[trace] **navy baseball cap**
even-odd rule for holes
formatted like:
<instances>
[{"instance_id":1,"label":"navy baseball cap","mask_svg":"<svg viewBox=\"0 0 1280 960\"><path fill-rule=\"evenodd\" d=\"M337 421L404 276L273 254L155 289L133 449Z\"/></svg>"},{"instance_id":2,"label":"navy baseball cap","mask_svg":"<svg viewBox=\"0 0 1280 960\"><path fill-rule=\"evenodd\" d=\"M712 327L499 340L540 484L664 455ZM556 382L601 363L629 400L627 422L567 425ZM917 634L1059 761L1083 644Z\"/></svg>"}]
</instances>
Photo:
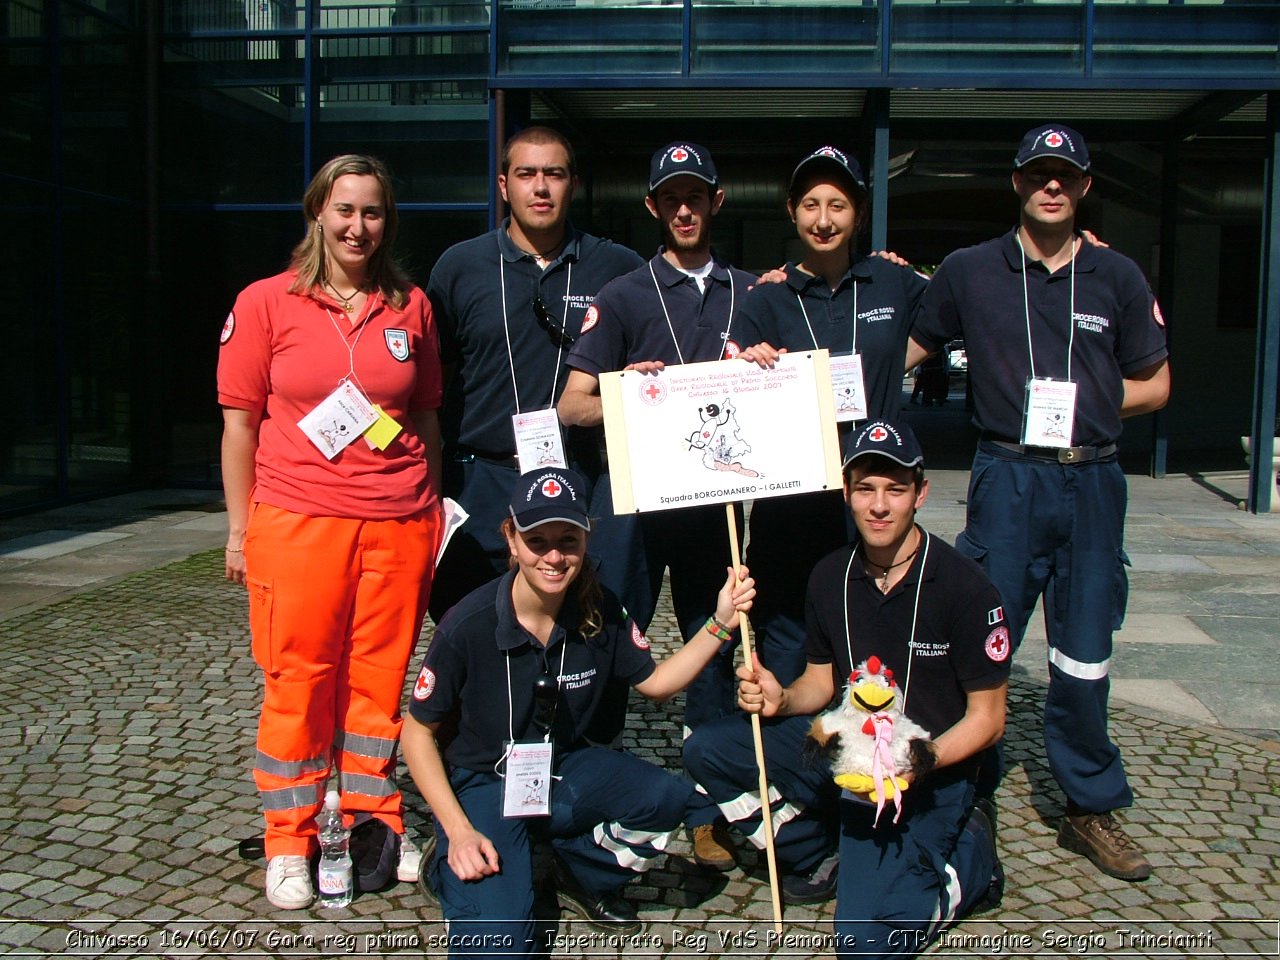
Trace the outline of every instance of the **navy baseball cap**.
<instances>
[{"instance_id":1,"label":"navy baseball cap","mask_svg":"<svg viewBox=\"0 0 1280 960\"><path fill-rule=\"evenodd\" d=\"M802 172L807 169L833 164L845 173L861 191L866 192L867 188L860 164L854 156L833 146L822 146L800 161L791 175L788 193L794 190Z\"/></svg>"},{"instance_id":2,"label":"navy baseball cap","mask_svg":"<svg viewBox=\"0 0 1280 960\"><path fill-rule=\"evenodd\" d=\"M709 152L706 148L694 143L685 141L676 141L668 144L652 155L648 187L650 194L662 183L675 176L689 174L703 180L714 188L718 185L718 175L713 161Z\"/></svg>"},{"instance_id":3,"label":"navy baseball cap","mask_svg":"<svg viewBox=\"0 0 1280 960\"><path fill-rule=\"evenodd\" d=\"M545 523L557 521L567 522L588 531L591 527L587 509L585 480L577 472L566 468L545 468L523 474L518 480L509 505L510 513L517 529L523 532Z\"/></svg>"},{"instance_id":4,"label":"navy baseball cap","mask_svg":"<svg viewBox=\"0 0 1280 960\"><path fill-rule=\"evenodd\" d=\"M883 456L904 467L915 467L923 464L924 456L919 443L912 429L905 423L897 424L884 420L876 420L867 423L855 437L843 464L843 469L847 470L859 458L870 455Z\"/></svg>"},{"instance_id":5,"label":"navy baseball cap","mask_svg":"<svg viewBox=\"0 0 1280 960\"><path fill-rule=\"evenodd\" d=\"M1015 169L1021 168L1033 160L1046 157L1054 157L1065 160L1087 172L1090 166L1090 159L1083 136L1071 128L1058 124L1047 124L1035 128L1027 132L1022 141L1014 160Z\"/></svg>"}]
</instances>

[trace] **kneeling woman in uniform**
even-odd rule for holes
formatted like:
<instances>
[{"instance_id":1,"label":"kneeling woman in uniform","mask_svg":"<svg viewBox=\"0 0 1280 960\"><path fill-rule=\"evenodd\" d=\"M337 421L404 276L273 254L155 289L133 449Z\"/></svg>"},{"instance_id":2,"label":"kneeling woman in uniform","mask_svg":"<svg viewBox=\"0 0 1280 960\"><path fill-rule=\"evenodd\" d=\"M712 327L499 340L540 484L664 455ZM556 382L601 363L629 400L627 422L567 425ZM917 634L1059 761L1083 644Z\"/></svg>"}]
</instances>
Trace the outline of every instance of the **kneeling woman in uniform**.
<instances>
[{"instance_id":1,"label":"kneeling woman in uniform","mask_svg":"<svg viewBox=\"0 0 1280 960\"><path fill-rule=\"evenodd\" d=\"M572 470L552 468L527 473L519 479L503 529L510 549L510 572L473 592L453 608L437 628L413 692L401 742L411 774L434 815L437 848L424 870L450 924L450 956L501 951L535 953L531 834L548 837L555 853L553 868L559 893L588 920L621 932L638 929L635 909L618 894L625 882L655 863L696 795L690 782L624 752L590 745L583 737L616 678L651 700L664 700L684 689L730 637L755 594L754 581L729 571L705 629L661 663L655 664L645 637L612 593L603 592L585 558L589 529L584 480Z\"/></svg>"}]
</instances>

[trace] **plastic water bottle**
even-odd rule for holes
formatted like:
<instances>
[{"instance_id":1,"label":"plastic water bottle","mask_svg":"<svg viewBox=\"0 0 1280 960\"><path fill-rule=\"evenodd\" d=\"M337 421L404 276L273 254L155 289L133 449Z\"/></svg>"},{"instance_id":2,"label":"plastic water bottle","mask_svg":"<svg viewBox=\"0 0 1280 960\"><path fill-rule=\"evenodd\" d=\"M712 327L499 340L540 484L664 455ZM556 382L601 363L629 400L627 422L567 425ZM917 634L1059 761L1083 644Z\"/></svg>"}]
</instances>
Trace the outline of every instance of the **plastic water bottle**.
<instances>
[{"instance_id":1,"label":"plastic water bottle","mask_svg":"<svg viewBox=\"0 0 1280 960\"><path fill-rule=\"evenodd\" d=\"M321 857L318 870L319 902L324 907L333 909L345 907L350 904L353 894L353 866L349 851L350 832L345 828L340 810L340 797L338 791L330 791L326 794L324 808L318 822L318 837L321 848Z\"/></svg>"}]
</instances>

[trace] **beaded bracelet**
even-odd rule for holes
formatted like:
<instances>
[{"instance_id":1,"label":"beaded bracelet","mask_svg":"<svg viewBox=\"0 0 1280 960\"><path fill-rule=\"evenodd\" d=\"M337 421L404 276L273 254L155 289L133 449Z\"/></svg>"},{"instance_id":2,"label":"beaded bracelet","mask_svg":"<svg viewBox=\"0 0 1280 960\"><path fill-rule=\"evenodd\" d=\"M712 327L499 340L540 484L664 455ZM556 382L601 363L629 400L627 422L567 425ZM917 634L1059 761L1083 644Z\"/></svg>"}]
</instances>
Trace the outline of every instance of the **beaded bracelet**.
<instances>
[{"instance_id":1,"label":"beaded bracelet","mask_svg":"<svg viewBox=\"0 0 1280 960\"><path fill-rule=\"evenodd\" d=\"M713 614L707 620L704 627L712 636L722 642L726 642L732 639L732 632L727 625L718 620Z\"/></svg>"},{"instance_id":2,"label":"beaded bracelet","mask_svg":"<svg viewBox=\"0 0 1280 960\"><path fill-rule=\"evenodd\" d=\"M243 549L231 548L224 548L224 552L229 553L243 553Z\"/></svg>"}]
</instances>

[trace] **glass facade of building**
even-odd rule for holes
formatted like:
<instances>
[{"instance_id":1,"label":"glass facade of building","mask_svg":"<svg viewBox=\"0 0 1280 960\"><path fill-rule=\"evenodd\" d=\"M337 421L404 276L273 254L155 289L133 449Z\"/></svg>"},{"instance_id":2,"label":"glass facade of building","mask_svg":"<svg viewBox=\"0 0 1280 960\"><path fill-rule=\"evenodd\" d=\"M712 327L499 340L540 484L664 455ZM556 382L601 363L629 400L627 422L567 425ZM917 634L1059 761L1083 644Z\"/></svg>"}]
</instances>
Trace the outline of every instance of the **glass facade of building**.
<instances>
[{"instance_id":1,"label":"glass facade of building","mask_svg":"<svg viewBox=\"0 0 1280 960\"><path fill-rule=\"evenodd\" d=\"M679 135L713 147L730 194L717 243L744 267L767 267L790 255L794 239L780 213L781 188L798 153L825 141L854 145L872 170L878 214L873 236L922 263L1000 231L1010 218L1007 163L1020 131L1041 119L1062 118L1104 146L1092 225L1141 263L1189 316L1183 343L1239 357L1228 385L1210 386L1222 372L1180 365L1178 390L1216 392L1209 413L1189 408L1170 455L1210 456L1210 415L1249 406L1258 297L1240 287L1239 259L1260 257L1270 129L1265 106L1280 88L1280 0L1232 2L980 2L797 0L522 0L372 3L349 0L11 0L0 7L5 120L0 158L0 199L11 233L0 282L9 327L0 367L0 511L21 509L143 484L217 484L220 423L213 383L218 331L238 288L281 268L301 230L298 202L311 171L336 152L359 151L381 155L396 173L402 213L399 257L422 284L442 249L487 227L499 215L493 183L503 133L533 121L561 126L578 145L585 181L574 206L577 223L648 252L657 236L640 203L640 182L653 147Z\"/></svg>"}]
</instances>

